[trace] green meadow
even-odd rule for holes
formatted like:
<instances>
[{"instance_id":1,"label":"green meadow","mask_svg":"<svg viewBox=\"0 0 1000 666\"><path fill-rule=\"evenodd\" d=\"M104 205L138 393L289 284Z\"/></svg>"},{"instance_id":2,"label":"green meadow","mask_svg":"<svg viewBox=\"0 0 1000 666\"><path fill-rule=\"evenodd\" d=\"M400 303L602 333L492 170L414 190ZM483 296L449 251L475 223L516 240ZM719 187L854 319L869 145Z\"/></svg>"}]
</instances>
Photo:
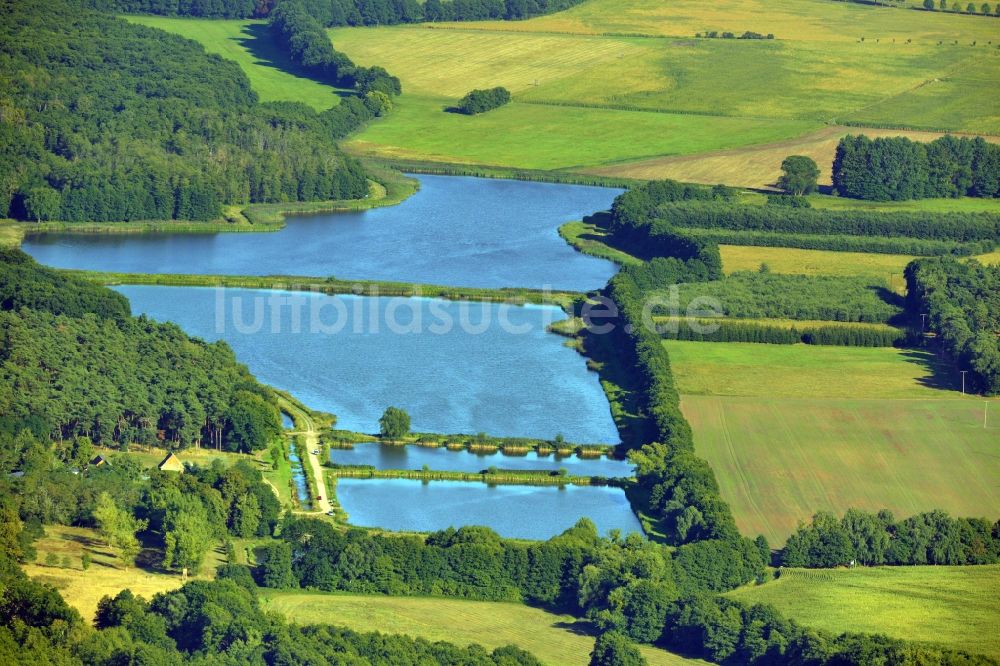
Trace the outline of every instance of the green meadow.
<instances>
[{"instance_id":1,"label":"green meadow","mask_svg":"<svg viewBox=\"0 0 1000 666\"><path fill-rule=\"evenodd\" d=\"M760 185L772 182L781 156L798 150L828 158L829 146L812 146L830 122L1000 134L1000 118L992 101L1000 81L1000 55L990 43L997 37L995 19L815 0L790 0L777 8L756 0L705 4L687 0L676 2L591 0L564 12L524 21L329 29L333 44L361 65L382 65L402 80L404 92L391 115L369 125L345 145L352 152L389 159L526 169L582 171L639 177L676 177L700 181ZM263 101L295 99L320 110L337 103L336 91L304 76L266 39L264 22L131 17L133 21L181 34L240 64ZM469 90L500 85L512 90L514 103L481 116L469 117L445 111ZM774 40L695 39L694 34L708 30L774 33ZM711 160L703 164L674 164L669 161L703 156Z\"/></svg>"},{"instance_id":2,"label":"green meadow","mask_svg":"<svg viewBox=\"0 0 1000 666\"><path fill-rule=\"evenodd\" d=\"M865 568L826 570L782 569L779 579L757 586L743 587L727 595L748 602L770 603L787 616L805 625L835 633L847 631L881 633L898 638L940 644L953 648L1000 658L1000 566L926 566Z\"/></svg>"},{"instance_id":3,"label":"green meadow","mask_svg":"<svg viewBox=\"0 0 1000 666\"><path fill-rule=\"evenodd\" d=\"M267 34L267 25L265 21L211 20L129 15L129 21L175 33L198 42L209 52L238 63L247 75L253 88L262 101L296 101L304 103L319 111L338 104L339 100L336 90L300 74L285 52L275 46Z\"/></svg>"},{"instance_id":4,"label":"green meadow","mask_svg":"<svg viewBox=\"0 0 1000 666\"><path fill-rule=\"evenodd\" d=\"M713 3L677 2L591 0L567 11L530 20L330 29L332 42L361 65L380 64L402 79L404 94L398 112L364 130L349 146L357 152L387 157L545 169L598 169L607 174L684 177L671 165L653 165L633 174L627 162L729 151L737 163L743 148L788 142L792 151L797 137L809 137L827 124L839 123L999 134L1000 118L992 101L1000 84L1000 56L991 42L998 38L994 19L814 0L789 0L778 7L758 1ZM505 85L513 94L514 104L474 119L443 112L471 88ZM694 34L708 30L773 33L774 40L697 39ZM765 166L753 165L765 177L745 176L750 183L770 182L772 155ZM717 180L727 181L724 161ZM695 178L710 183L709 172ZM659 120L647 112L665 114Z\"/></svg>"},{"instance_id":5,"label":"green meadow","mask_svg":"<svg viewBox=\"0 0 1000 666\"><path fill-rule=\"evenodd\" d=\"M549 666L587 665L594 641L589 624L568 615L558 615L520 604L442 598L377 596L302 592L270 592L263 600L265 609L279 612L297 623L337 623L358 631L379 631L385 633L399 633L434 641L446 641L462 645L477 643L489 649L515 643ZM638 646L650 666L687 666L706 665L704 661L684 658L666 651L648 646Z\"/></svg>"},{"instance_id":6,"label":"green meadow","mask_svg":"<svg viewBox=\"0 0 1000 666\"><path fill-rule=\"evenodd\" d=\"M817 125L808 121L782 121L627 110L514 102L497 110L471 117L446 111L458 98L420 97L404 94L391 114L370 124L344 146L351 151L376 157L549 170L591 166L646 156L669 154L686 154L780 140L812 129Z\"/></svg>"}]
</instances>

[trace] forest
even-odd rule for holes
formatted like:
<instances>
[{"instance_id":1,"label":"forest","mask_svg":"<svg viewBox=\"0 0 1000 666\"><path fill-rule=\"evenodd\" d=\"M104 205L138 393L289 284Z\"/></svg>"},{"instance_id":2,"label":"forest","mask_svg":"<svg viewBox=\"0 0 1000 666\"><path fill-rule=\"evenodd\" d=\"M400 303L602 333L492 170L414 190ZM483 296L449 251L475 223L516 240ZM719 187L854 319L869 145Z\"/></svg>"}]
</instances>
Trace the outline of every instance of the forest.
<instances>
[{"instance_id":1,"label":"forest","mask_svg":"<svg viewBox=\"0 0 1000 666\"><path fill-rule=\"evenodd\" d=\"M0 252L0 286L4 309L0 313L0 432L13 435L26 428L36 436L64 441L84 440L113 447L134 442L178 448L199 444L236 451L265 449L281 427L271 390L257 383L224 342L208 343L188 337L176 325L129 317L127 301L112 291L62 276L40 266L19 250L9 249Z\"/></svg>"},{"instance_id":2,"label":"forest","mask_svg":"<svg viewBox=\"0 0 1000 666\"><path fill-rule=\"evenodd\" d=\"M833 167L833 186L841 196L876 201L902 200L943 197L983 197L992 198L1000 196L1000 146L985 141L982 137L970 138L947 135L927 143L915 142L905 137L882 137L871 139L863 135L842 137L837 147Z\"/></svg>"},{"instance_id":3,"label":"forest","mask_svg":"<svg viewBox=\"0 0 1000 666\"><path fill-rule=\"evenodd\" d=\"M950 258L924 258L910 263L906 268L907 292L906 306L911 319L916 321L923 315L927 317L927 327L938 336L932 341L969 373L970 389L993 395L1000 393L1000 284L1000 267L983 265L976 261L961 262Z\"/></svg>"},{"instance_id":4,"label":"forest","mask_svg":"<svg viewBox=\"0 0 1000 666\"><path fill-rule=\"evenodd\" d=\"M182 219L203 221L220 217L223 204L362 198L369 193L366 173L357 161L341 154L333 140L358 114L356 108L319 114L298 103L260 104L239 65L205 53L202 47L188 40L86 9L73 0L4 0L2 10L7 19L0 24L0 75L5 81L0 101L0 216L27 220L110 221Z\"/></svg>"},{"instance_id":5,"label":"forest","mask_svg":"<svg viewBox=\"0 0 1000 666\"><path fill-rule=\"evenodd\" d=\"M755 322L746 322L718 318L697 320L701 327L693 327L688 319L668 322L657 327L663 338L669 339L720 342L744 342L768 344L804 344L846 346L877 347L900 346L906 342L906 335L902 331L891 329L855 326L813 325L785 327Z\"/></svg>"}]
</instances>

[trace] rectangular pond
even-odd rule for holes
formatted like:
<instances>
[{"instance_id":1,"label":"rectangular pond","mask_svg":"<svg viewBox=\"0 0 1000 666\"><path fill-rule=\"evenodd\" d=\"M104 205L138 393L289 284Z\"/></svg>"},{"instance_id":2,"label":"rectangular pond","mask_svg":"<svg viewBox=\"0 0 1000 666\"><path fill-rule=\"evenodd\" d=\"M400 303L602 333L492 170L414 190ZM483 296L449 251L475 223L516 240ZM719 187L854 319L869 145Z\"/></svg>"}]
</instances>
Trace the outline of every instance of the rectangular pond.
<instances>
[{"instance_id":1,"label":"rectangular pond","mask_svg":"<svg viewBox=\"0 0 1000 666\"><path fill-rule=\"evenodd\" d=\"M290 217L286 227L278 232L197 234L187 233L102 234L47 233L28 235L21 247L41 262L54 267L123 272L256 275L335 276L342 279L386 280L487 288L522 287L563 289L584 291L602 287L617 269L611 262L577 253L557 235L558 225L609 208L619 189L465 177L419 176L420 191L399 205L364 211Z\"/></svg>"},{"instance_id":2,"label":"rectangular pond","mask_svg":"<svg viewBox=\"0 0 1000 666\"><path fill-rule=\"evenodd\" d=\"M414 445L402 446L361 443L355 445L353 449L331 449L329 458L333 463L348 465L369 465L379 469L395 469L418 470L426 466L430 469L469 472L478 472L491 467L510 470L558 470L564 467L570 475L583 476L627 477L633 474L633 467L628 461L603 458L582 458L576 455L563 457L554 455L540 456L533 451L523 455L506 455L500 452L490 454L465 451L450 451L443 447L431 448Z\"/></svg>"},{"instance_id":3,"label":"rectangular pond","mask_svg":"<svg viewBox=\"0 0 1000 666\"><path fill-rule=\"evenodd\" d=\"M602 535L616 528L624 534L643 531L621 488L570 486L562 488L550 486L489 486L478 483L392 479L339 479L336 495L352 524L398 531L434 531L452 526L481 525L488 526L503 537L543 540L559 534L583 517L591 518Z\"/></svg>"},{"instance_id":4,"label":"rectangular pond","mask_svg":"<svg viewBox=\"0 0 1000 666\"><path fill-rule=\"evenodd\" d=\"M289 391L311 407L337 414L339 428L365 432L377 432L379 417L390 404L409 411L414 431L448 433L487 433L494 436L552 438L561 433L570 443L617 443L619 439L608 404L596 374L587 370L584 359L564 344L564 338L546 331L546 325L565 316L559 308L382 297L330 296L313 293L189 287L128 286L116 288L130 300L134 313L177 323L185 332L209 340L225 340L255 375L264 382Z\"/></svg>"}]
</instances>

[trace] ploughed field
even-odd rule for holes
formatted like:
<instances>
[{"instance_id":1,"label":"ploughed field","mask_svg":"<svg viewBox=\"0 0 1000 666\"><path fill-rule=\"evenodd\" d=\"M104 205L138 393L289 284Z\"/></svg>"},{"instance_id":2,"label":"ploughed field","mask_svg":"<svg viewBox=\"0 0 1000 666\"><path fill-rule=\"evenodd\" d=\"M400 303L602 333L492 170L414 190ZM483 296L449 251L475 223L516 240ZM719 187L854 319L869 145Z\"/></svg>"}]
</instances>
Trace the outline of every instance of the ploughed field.
<instances>
[{"instance_id":1,"label":"ploughed field","mask_svg":"<svg viewBox=\"0 0 1000 666\"><path fill-rule=\"evenodd\" d=\"M925 352L899 349L665 341L682 397L681 406L694 431L697 452L709 462L744 534L763 533L772 544L781 544L799 523L820 509L841 513L851 507L875 510L888 507L899 517L940 508L954 515L996 518L1000 513L1000 464L995 445L1000 439L1000 401L961 396L954 373ZM987 411L987 427L983 427L984 407Z\"/></svg>"}]
</instances>

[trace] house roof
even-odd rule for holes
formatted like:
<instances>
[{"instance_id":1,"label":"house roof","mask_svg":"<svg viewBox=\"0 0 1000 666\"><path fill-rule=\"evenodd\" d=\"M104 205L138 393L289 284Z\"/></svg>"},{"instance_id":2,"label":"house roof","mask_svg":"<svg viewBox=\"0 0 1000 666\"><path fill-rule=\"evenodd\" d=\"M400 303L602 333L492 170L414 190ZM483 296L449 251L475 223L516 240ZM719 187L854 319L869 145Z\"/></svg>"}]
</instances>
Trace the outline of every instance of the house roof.
<instances>
[{"instance_id":1,"label":"house roof","mask_svg":"<svg viewBox=\"0 0 1000 666\"><path fill-rule=\"evenodd\" d=\"M177 456L170 452L158 465L158 469L166 471L173 471L184 472L184 466L181 460Z\"/></svg>"}]
</instances>

